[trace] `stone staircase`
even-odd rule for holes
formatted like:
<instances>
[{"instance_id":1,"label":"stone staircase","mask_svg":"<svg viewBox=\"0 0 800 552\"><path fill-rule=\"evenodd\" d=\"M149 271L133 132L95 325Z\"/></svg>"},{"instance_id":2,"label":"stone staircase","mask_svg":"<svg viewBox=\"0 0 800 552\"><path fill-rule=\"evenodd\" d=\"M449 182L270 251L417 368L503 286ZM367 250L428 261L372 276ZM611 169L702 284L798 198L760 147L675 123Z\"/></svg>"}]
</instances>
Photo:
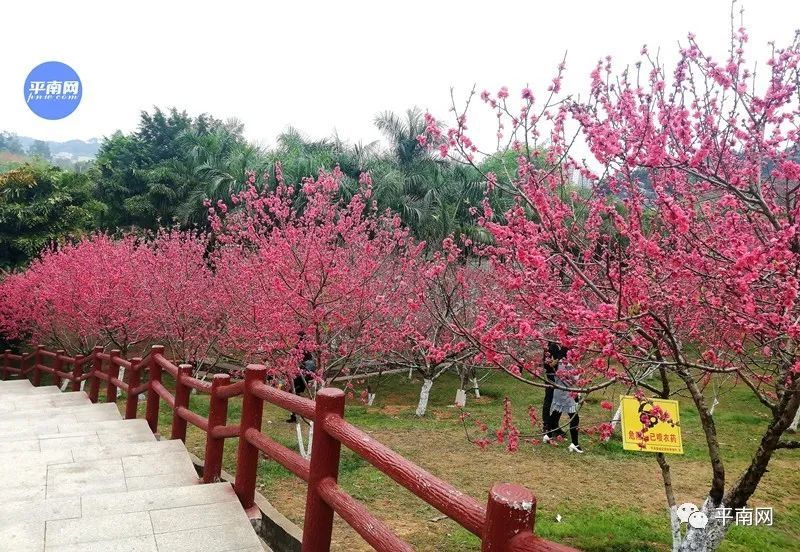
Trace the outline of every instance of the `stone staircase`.
<instances>
[{"instance_id":1,"label":"stone staircase","mask_svg":"<svg viewBox=\"0 0 800 552\"><path fill-rule=\"evenodd\" d=\"M141 552L185 552L265 551L229 483L201 485L182 441L157 441L144 420L122 420L116 404L92 404L84 392L62 392L55 386L33 387L28 380L0 381L0 464L5 475L0 481L0 550L59 552L88 551Z\"/></svg>"}]
</instances>

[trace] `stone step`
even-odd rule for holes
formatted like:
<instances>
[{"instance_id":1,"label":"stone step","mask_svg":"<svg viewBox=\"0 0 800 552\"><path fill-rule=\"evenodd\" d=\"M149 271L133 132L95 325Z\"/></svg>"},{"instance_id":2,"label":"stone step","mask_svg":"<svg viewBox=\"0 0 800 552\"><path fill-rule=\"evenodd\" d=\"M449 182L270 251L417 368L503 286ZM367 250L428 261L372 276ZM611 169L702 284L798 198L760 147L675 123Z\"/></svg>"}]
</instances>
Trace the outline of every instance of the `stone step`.
<instances>
[{"instance_id":1,"label":"stone step","mask_svg":"<svg viewBox=\"0 0 800 552\"><path fill-rule=\"evenodd\" d=\"M44 421L51 419L69 420L71 416L74 416L76 421L80 422L85 421L103 421L100 419L94 420L93 417L102 417L115 415L121 418L120 410L115 403L105 403L91 404L79 403L81 404L44 408L24 409L16 410L12 412L4 413L0 418L0 423L11 422L17 420L35 421L40 420Z\"/></svg>"},{"instance_id":2,"label":"stone step","mask_svg":"<svg viewBox=\"0 0 800 552\"><path fill-rule=\"evenodd\" d=\"M58 449L43 451L37 450L23 451L5 451L5 448L1 448L0 457L0 464L8 466L14 466L28 464L42 464L46 465L53 464L69 463L74 461L73 453L71 449Z\"/></svg>"},{"instance_id":3,"label":"stone step","mask_svg":"<svg viewBox=\"0 0 800 552\"><path fill-rule=\"evenodd\" d=\"M144 420L127 420L125 426L115 431L92 430L67 433L63 432L40 435L36 438L0 440L0 449L4 452L42 451L49 451L63 449L70 449L94 445L110 445L118 443L129 443L156 440Z\"/></svg>"},{"instance_id":4,"label":"stone step","mask_svg":"<svg viewBox=\"0 0 800 552\"><path fill-rule=\"evenodd\" d=\"M34 386L26 377L21 379L11 380L0 380L0 395L7 393L21 393L25 392L42 393L48 393L52 392L50 388L54 389L58 391L57 387L53 385L43 386Z\"/></svg>"},{"instance_id":5,"label":"stone step","mask_svg":"<svg viewBox=\"0 0 800 552\"><path fill-rule=\"evenodd\" d=\"M159 552L200 551L218 552L229 551L263 551L260 542L228 483L90 495L79 498L67 498L8 503L4 505L0 519L0 533L13 537L5 543L17 545L11 549L56 551L67 550L126 550Z\"/></svg>"},{"instance_id":6,"label":"stone step","mask_svg":"<svg viewBox=\"0 0 800 552\"><path fill-rule=\"evenodd\" d=\"M14 501L5 503L0 511L0 526L4 526L14 524L62 519L76 518L81 516L81 497L76 497L63 498L47 500L43 499L27 501Z\"/></svg>"},{"instance_id":7,"label":"stone step","mask_svg":"<svg viewBox=\"0 0 800 552\"><path fill-rule=\"evenodd\" d=\"M97 433L97 435L126 434L133 432L150 432L145 419L122 420L117 414L116 419L101 421L88 422L62 421L58 419L41 421L25 422L14 424L5 429L0 429L0 443L10 441L48 438L53 435L64 434Z\"/></svg>"},{"instance_id":8,"label":"stone step","mask_svg":"<svg viewBox=\"0 0 800 552\"><path fill-rule=\"evenodd\" d=\"M0 393L4 392L11 389L15 389L34 388L31 382L27 379L18 379L14 380L4 380L0 381ZM50 386L46 386L41 388L52 387Z\"/></svg>"},{"instance_id":9,"label":"stone step","mask_svg":"<svg viewBox=\"0 0 800 552\"><path fill-rule=\"evenodd\" d=\"M180 441L156 441L145 420L122 420L115 404L89 404L85 393L32 392L25 382L0 382L0 463L14 467L12 476L0 480L0 550L37 550L47 552L107 551L198 552L265 551L230 485L226 483L201 485L185 445Z\"/></svg>"},{"instance_id":10,"label":"stone step","mask_svg":"<svg viewBox=\"0 0 800 552\"><path fill-rule=\"evenodd\" d=\"M8 394L30 394L34 395L51 394L56 392L60 392L59 388L55 386L34 386L27 380L18 380L13 382L1 382L5 385L0 385L0 396ZM18 383L18 385L7 385L10 383Z\"/></svg>"},{"instance_id":11,"label":"stone step","mask_svg":"<svg viewBox=\"0 0 800 552\"><path fill-rule=\"evenodd\" d=\"M215 483L210 484L187 486L172 488L168 490L162 489L152 489L102 494L87 496L82 499L82 511L87 515L119 514L143 511L162 510L168 508L186 507L239 501L229 483Z\"/></svg>"},{"instance_id":12,"label":"stone step","mask_svg":"<svg viewBox=\"0 0 800 552\"><path fill-rule=\"evenodd\" d=\"M74 448L62 448L47 450L0 452L0 464L4 465L61 464L84 461L118 458L130 456L153 455L167 453L186 452L186 446L179 440L163 440L158 441L124 442L105 445L85 445Z\"/></svg>"},{"instance_id":13,"label":"stone step","mask_svg":"<svg viewBox=\"0 0 800 552\"><path fill-rule=\"evenodd\" d=\"M13 395L11 394L0 397L0 416L18 410L28 410L36 408L45 408L76 405L83 404L91 404L88 397L85 392L80 391L76 392L68 392L38 395Z\"/></svg>"},{"instance_id":14,"label":"stone step","mask_svg":"<svg viewBox=\"0 0 800 552\"><path fill-rule=\"evenodd\" d=\"M83 424L95 422L121 420L122 416L115 404L103 404L101 405L88 405L77 407L56 408L36 411L28 411L24 414L17 413L12 416L0 416L0 435L26 430L69 424Z\"/></svg>"},{"instance_id":15,"label":"stone step","mask_svg":"<svg viewBox=\"0 0 800 552\"><path fill-rule=\"evenodd\" d=\"M186 454L188 459L188 453L186 448L182 441L178 440L161 440L161 441L123 442L117 443L110 445L93 445L72 449L71 452L74 461L84 461L105 459L138 456L157 455L175 453L179 453Z\"/></svg>"},{"instance_id":16,"label":"stone step","mask_svg":"<svg viewBox=\"0 0 800 552\"><path fill-rule=\"evenodd\" d=\"M28 380L21 380L29 383L27 386L4 386L0 387L0 397L5 397L10 395L19 396L34 396L51 395L56 393L60 393L60 391L57 387L53 386L36 387L32 386Z\"/></svg>"},{"instance_id":17,"label":"stone step","mask_svg":"<svg viewBox=\"0 0 800 552\"><path fill-rule=\"evenodd\" d=\"M0 394L3 400L16 400L26 398L30 400L41 400L50 397L66 397L74 395L77 393L85 393L85 391L60 391L56 386L49 386L45 387L36 387L13 389L6 390Z\"/></svg>"},{"instance_id":18,"label":"stone step","mask_svg":"<svg viewBox=\"0 0 800 552\"><path fill-rule=\"evenodd\" d=\"M83 399L89 399L85 391L57 391L54 393L6 393L0 396L0 400L3 405L8 404L15 404L19 403L24 406L26 402L35 405L51 403L53 404L66 403Z\"/></svg>"},{"instance_id":19,"label":"stone step","mask_svg":"<svg viewBox=\"0 0 800 552\"><path fill-rule=\"evenodd\" d=\"M114 492L177 487L196 484L199 479L187 453L183 451L176 453L158 453L146 455L137 455L55 464L31 464L18 466L13 477L0 481L0 503L72 497Z\"/></svg>"}]
</instances>

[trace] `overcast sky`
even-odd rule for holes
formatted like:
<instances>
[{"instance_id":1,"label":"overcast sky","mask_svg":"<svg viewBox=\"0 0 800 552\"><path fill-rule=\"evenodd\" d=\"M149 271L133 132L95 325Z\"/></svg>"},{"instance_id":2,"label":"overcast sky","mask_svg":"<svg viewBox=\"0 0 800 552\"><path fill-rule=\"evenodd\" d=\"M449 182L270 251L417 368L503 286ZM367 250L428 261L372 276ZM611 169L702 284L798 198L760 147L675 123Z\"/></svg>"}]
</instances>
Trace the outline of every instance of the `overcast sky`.
<instances>
[{"instance_id":1,"label":"overcast sky","mask_svg":"<svg viewBox=\"0 0 800 552\"><path fill-rule=\"evenodd\" d=\"M334 129L345 139L369 141L379 136L371 123L375 114L386 109L400 111L415 104L438 115L446 115L450 86L463 95L475 84L493 91L505 83L515 92L529 82L535 93L545 88L559 60L568 51L566 89L585 92L589 72L598 58L610 53L619 63L635 61L644 42L674 58L677 42L692 30L707 50L723 55L727 42L730 4L727 0L593 1L560 1L538 2L412 0L359 2L337 1L250 2L230 0L209 3L176 1L96 2L38 0L5 3L2 10L3 36L0 58L0 129L48 140L82 139L135 129L141 109L176 106L195 114L207 112L221 118L236 117L245 124L248 139L267 145L289 124L315 138L330 135ZM26 76L35 65L53 60L65 62L77 71L85 89L80 107L64 120L49 121L38 118L26 107L22 93ZM750 58L764 60L770 39L785 45L800 25L800 0L745 0L745 21L751 37Z\"/></svg>"}]
</instances>

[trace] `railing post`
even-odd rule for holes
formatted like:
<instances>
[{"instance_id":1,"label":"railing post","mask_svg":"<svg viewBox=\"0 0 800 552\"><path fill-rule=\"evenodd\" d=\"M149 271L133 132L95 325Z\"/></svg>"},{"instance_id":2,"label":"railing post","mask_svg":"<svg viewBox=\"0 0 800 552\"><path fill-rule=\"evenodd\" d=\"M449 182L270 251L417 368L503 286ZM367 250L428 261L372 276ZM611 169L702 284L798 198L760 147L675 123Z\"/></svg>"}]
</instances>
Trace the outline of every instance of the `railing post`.
<instances>
[{"instance_id":1,"label":"railing post","mask_svg":"<svg viewBox=\"0 0 800 552\"><path fill-rule=\"evenodd\" d=\"M120 357L121 351L116 349L111 351L108 366L108 374L109 378L106 385L106 403L115 403L117 399L117 386L112 383L112 378L118 378L119 374L119 366L115 364L114 359Z\"/></svg>"},{"instance_id":2,"label":"railing post","mask_svg":"<svg viewBox=\"0 0 800 552\"><path fill-rule=\"evenodd\" d=\"M83 355L79 354L75 356L73 364L72 375L73 379L71 385L71 390L75 392L80 391L80 378L82 377L83 369L82 364L84 359Z\"/></svg>"},{"instance_id":3,"label":"railing post","mask_svg":"<svg viewBox=\"0 0 800 552\"><path fill-rule=\"evenodd\" d=\"M345 395L341 389L333 388L326 388L317 393L316 399L314 433L312 443L313 453L311 459L304 522L302 552L326 552L330 551L334 511L323 499L318 492L318 487L321 481L330 478L336 481L338 477L341 444L326 432L326 418L330 416L342 417L344 413Z\"/></svg>"},{"instance_id":4,"label":"railing post","mask_svg":"<svg viewBox=\"0 0 800 552\"><path fill-rule=\"evenodd\" d=\"M42 345L38 345L34 359L35 362L33 370L32 383L33 386L39 386L41 383L41 373L39 367L42 362L42 351L45 347Z\"/></svg>"},{"instance_id":5,"label":"railing post","mask_svg":"<svg viewBox=\"0 0 800 552\"><path fill-rule=\"evenodd\" d=\"M97 403L99 399L99 394L100 378L97 377L96 373L102 373L102 360L99 356L103 351L103 346L95 346L92 353L92 360L91 373L89 389L89 398L92 403Z\"/></svg>"},{"instance_id":6,"label":"railing post","mask_svg":"<svg viewBox=\"0 0 800 552\"><path fill-rule=\"evenodd\" d=\"M246 438L247 430L254 429L259 432L261 428L263 409L263 400L252 393L252 386L257 382L264 383L266 376L266 367L253 364L247 366L245 370L245 380L240 427L239 442L237 452L237 463L234 489L243 507L247 510L251 510L254 504L256 477L259 451Z\"/></svg>"},{"instance_id":7,"label":"railing post","mask_svg":"<svg viewBox=\"0 0 800 552\"><path fill-rule=\"evenodd\" d=\"M9 366L9 356L11 352L11 350L7 349L4 351L3 358L2 377L2 381L7 379L7 369Z\"/></svg>"},{"instance_id":8,"label":"railing post","mask_svg":"<svg viewBox=\"0 0 800 552\"><path fill-rule=\"evenodd\" d=\"M225 425L227 421L228 399L218 395L219 390L230 383L230 374L216 374L212 377L208 421L208 430L206 439L205 456L203 471L203 483L212 483L220 480L224 447L224 439L212 437L213 429Z\"/></svg>"},{"instance_id":9,"label":"railing post","mask_svg":"<svg viewBox=\"0 0 800 552\"><path fill-rule=\"evenodd\" d=\"M178 371L175 380L175 407L173 413L171 439L179 439L185 443L187 428L187 421L179 415L179 407L189 408L190 388L184 383L183 378L190 376L192 368L190 364L179 364Z\"/></svg>"},{"instance_id":10,"label":"railing post","mask_svg":"<svg viewBox=\"0 0 800 552\"><path fill-rule=\"evenodd\" d=\"M62 379L58 373L60 371L62 371L63 365L63 361L61 356L65 354L65 350L57 350L53 365L54 372L53 373L53 379L54 383L57 387L61 388L62 383Z\"/></svg>"},{"instance_id":11,"label":"railing post","mask_svg":"<svg viewBox=\"0 0 800 552\"><path fill-rule=\"evenodd\" d=\"M486 513L486 520L482 542L482 552L504 552L508 550L511 540L519 534L532 532L534 527L536 500L532 492L522 486L506 483L500 483L494 485L490 491Z\"/></svg>"},{"instance_id":12,"label":"railing post","mask_svg":"<svg viewBox=\"0 0 800 552\"><path fill-rule=\"evenodd\" d=\"M155 434L158 430L159 408L160 397L152 387L153 382L161 382L162 376L162 371L161 367L156 360L156 355L163 355L164 347L156 345L151 347L151 352L149 362L149 385L147 397L146 412L146 419L151 430Z\"/></svg>"},{"instance_id":13,"label":"railing post","mask_svg":"<svg viewBox=\"0 0 800 552\"><path fill-rule=\"evenodd\" d=\"M129 375L129 380L128 382L129 390L126 401L125 419L135 419L137 415L138 401L138 394L133 394L131 391L140 385L141 376L140 371L140 365L142 360L139 356L131 359L131 366L128 371Z\"/></svg>"}]
</instances>

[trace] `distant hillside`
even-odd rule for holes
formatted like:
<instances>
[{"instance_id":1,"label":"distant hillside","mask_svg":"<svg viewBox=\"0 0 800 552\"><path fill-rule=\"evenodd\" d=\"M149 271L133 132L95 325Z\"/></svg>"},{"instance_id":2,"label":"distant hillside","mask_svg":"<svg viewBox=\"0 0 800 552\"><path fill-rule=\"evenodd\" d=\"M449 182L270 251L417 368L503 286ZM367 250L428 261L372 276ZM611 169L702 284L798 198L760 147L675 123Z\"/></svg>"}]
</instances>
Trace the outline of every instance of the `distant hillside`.
<instances>
[{"instance_id":1,"label":"distant hillside","mask_svg":"<svg viewBox=\"0 0 800 552\"><path fill-rule=\"evenodd\" d=\"M12 170L20 165L28 159L23 155L12 153L5 151L0 151L0 174Z\"/></svg>"},{"instance_id":2,"label":"distant hillside","mask_svg":"<svg viewBox=\"0 0 800 552\"><path fill-rule=\"evenodd\" d=\"M54 159L67 159L73 161L84 161L96 158L100 145L100 140L96 138L85 140L71 140L63 142L47 141L51 154ZM26 151L37 139L25 136L17 136L18 139Z\"/></svg>"},{"instance_id":3,"label":"distant hillside","mask_svg":"<svg viewBox=\"0 0 800 552\"><path fill-rule=\"evenodd\" d=\"M20 163L25 162L28 158L22 154L18 154L5 151L0 151L0 164L7 164Z\"/></svg>"}]
</instances>

